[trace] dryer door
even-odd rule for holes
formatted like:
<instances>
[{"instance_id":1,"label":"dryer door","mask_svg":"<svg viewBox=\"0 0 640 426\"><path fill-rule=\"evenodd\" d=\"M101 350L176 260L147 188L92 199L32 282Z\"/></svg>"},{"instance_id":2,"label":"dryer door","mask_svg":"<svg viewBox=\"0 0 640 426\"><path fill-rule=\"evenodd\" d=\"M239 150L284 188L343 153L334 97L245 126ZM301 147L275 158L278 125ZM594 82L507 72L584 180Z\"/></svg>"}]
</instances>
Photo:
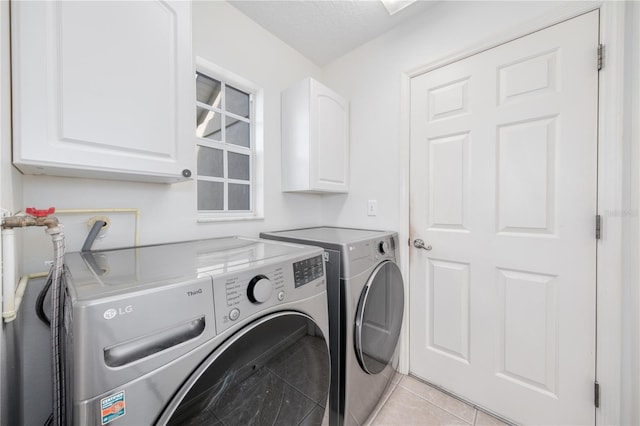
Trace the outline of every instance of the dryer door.
<instances>
[{"instance_id":1,"label":"dryer door","mask_svg":"<svg viewBox=\"0 0 640 426\"><path fill-rule=\"evenodd\" d=\"M296 425L301 423L320 424L324 416L330 381L330 362L327 342L321 331L309 316L295 312L279 312L265 317L249 325L234 335L210 355L192 375L167 407L157 423L161 425L284 424Z\"/></svg>"},{"instance_id":2,"label":"dryer door","mask_svg":"<svg viewBox=\"0 0 640 426\"><path fill-rule=\"evenodd\" d=\"M389 261L384 261L375 268L360 296L356 315L354 332L356 355L361 366L368 374L378 374L388 365L394 354L400 334L404 307L404 287L401 273L395 262Z\"/></svg>"}]
</instances>

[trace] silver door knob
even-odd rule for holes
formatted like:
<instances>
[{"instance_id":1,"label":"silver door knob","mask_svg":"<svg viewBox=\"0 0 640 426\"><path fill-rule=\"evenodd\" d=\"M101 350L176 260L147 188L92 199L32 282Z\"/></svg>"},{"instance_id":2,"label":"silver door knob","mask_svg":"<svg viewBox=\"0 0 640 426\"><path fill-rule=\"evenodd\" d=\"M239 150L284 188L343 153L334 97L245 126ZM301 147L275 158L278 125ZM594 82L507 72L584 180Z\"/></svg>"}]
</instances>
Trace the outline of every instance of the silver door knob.
<instances>
[{"instance_id":1,"label":"silver door knob","mask_svg":"<svg viewBox=\"0 0 640 426\"><path fill-rule=\"evenodd\" d=\"M432 248L431 245L426 245L425 247L425 243L424 240L420 239L415 239L413 244L415 248L423 249L428 251L433 249Z\"/></svg>"}]
</instances>

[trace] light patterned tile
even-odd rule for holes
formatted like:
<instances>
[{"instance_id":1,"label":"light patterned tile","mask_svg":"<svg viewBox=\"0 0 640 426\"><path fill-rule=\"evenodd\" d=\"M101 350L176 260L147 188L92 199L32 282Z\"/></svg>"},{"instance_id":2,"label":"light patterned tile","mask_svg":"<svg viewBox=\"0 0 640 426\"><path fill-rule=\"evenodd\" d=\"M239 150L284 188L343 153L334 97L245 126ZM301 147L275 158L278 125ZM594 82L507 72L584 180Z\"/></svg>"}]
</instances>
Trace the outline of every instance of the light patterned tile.
<instances>
[{"instance_id":1,"label":"light patterned tile","mask_svg":"<svg viewBox=\"0 0 640 426\"><path fill-rule=\"evenodd\" d=\"M394 384L398 384L405 375L401 373L397 372L396 372L393 377L392 382Z\"/></svg>"},{"instance_id":2,"label":"light patterned tile","mask_svg":"<svg viewBox=\"0 0 640 426\"><path fill-rule=\"evenodd\" d=\"M397 386L397 384L391 383L385 391L381 397L380 400L365 423L363 424L366 426L371 426L373 423L373 421L381 410L386 402L390 397L393 393Z\"/></svg>"},{"instance_id":3,"label":"light patterned tile","mask_svg":"<svg viewBox=\"0 0 640 426\"><path fill-rule=\"evenodd\" d=\"M382 396L380 400L383 403L390 397L397 386L397 384L393 384L393 383L389 385L389 386L385 391Z\"/></svg>"},{"instance_id":4,"label":"light patterned tile","mask_svg":"<svg viewBox=\"0 0 640 426\"><path fill-rule=\"evenodd\" d=\"M478 410L478 411L475 423L476 426L507 426L507 424L492 416L483 412Z\"/></svg>"},{"instance_id":5,"label":"light patterned tile","mask_svg":"<svg viewBox=\"0 0 640 426\"><path fill-rule=\"evenodd\" d=\"M392 426L396 425L409 426L436 425L469 425L462 420L435 406L411 392L399 386L398 386L388 400L372 423L372 425L379 426Z\"/></svg>"},{"instance_id":6,"label":"light patterned tile","mask_svg":"<svg viewBox=\"0 0 640 426\"><path fill-rule=\"evenodd\" d=\"M414 393L441 408L471 424L474 422L475 414L475 408L463 402L444 393L433 387L423 383L411 376L404 376L398 385Z\"/></svg>"}]
</instances>

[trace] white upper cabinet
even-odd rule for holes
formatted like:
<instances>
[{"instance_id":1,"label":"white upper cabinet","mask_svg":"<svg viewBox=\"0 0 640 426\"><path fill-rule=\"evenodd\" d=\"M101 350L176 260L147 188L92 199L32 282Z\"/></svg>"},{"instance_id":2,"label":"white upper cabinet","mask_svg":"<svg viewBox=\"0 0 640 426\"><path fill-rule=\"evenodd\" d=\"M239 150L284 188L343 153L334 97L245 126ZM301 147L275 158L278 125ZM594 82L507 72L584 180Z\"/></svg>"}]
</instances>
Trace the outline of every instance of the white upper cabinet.
<instances>
[{"instance_id":1,"label":"white upper cabinet","mask_svg":"<svg viewBox=\"0 0 640 426\"><path fill-rule=\"evenodd\" d=\"M349 171L349 104L345 99L312 78L307 78L283 92L282 97L282 185L283 191L294 192L325 192L344 193L348 191Z\"/></svg>"},{"instance_id":2,"label":"white upper cabinet","mask_svg":"<svg viewBox=\"0 0 640 426\"><path fill-rule=\"evenodd\" d=\"M170 183L187 179L194 173L195 153L193 146L194 108L194 71L191 44L191 2L173 1L65 1L37 2L17 1L12 3L13 161L23 173Z\"/></svg>"}]
</instances>

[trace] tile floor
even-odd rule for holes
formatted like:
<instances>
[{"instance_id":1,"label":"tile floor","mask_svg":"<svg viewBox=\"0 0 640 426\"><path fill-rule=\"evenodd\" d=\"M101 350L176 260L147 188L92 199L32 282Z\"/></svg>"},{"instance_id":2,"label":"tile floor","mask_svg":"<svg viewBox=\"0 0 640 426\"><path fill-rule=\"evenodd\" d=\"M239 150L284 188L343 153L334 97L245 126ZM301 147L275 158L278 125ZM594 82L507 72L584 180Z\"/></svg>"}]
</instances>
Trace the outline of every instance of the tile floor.
<instances>
[{"instance_id":1,"label":"tile floor","mask_svg":"<svg viewBox=\"0 0 640 426\"><path fill-rule=\"evenodd\" d=\"M437 389L409 376L398 374L392 386L383 397L370 420L370 426L385 426L397 425L408 426L412 425L419 426L459 425L470 426L507 426L504 422L479 410L475 407L444 393Z\"/></svg>"}]
</instances>

